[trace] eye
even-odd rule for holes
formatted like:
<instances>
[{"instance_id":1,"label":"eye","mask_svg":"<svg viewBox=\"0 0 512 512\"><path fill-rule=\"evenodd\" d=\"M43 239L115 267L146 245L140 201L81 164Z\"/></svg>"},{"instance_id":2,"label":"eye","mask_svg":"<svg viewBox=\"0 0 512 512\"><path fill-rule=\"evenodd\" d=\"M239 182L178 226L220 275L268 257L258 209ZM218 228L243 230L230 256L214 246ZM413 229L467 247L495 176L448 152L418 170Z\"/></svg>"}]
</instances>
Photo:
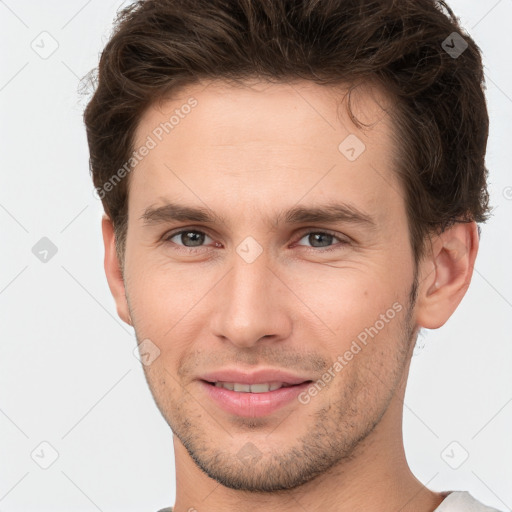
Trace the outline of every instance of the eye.
<instances>
[{"instance_id":1,"label":"eye","mask_svg":"<svg viewBox=\"0 0 512 512\"><path fill-rule=\"evenodd\" d=\"M338 249L342 246L347 245L349 242L343 239L332 233L324 231L311 231L305 234L298 242L299 246L301 240L307 239L308 243L312 244L307 248L319 249L324 248L321 252L325 252ZM340 243L333 245L332 246L332 242L336 240Z\"/></svg>"},{"instance_id":2,"label":"eye","mask_svg":"<svg viewBox=\"0 0 512 512\"><path fill-rule=\"evenodd\" d=\"M212 240L207 234L203 232L198 230L189 229L185 229L177 232L170 233L164 237L164 241L172 243L176 245L184 248L184 250L190 249L194 250L194 248L201 247L207 237L211 242Z\"/></svg>"},{"instance_id":3,"label":"eye","mask_svg":"<svg viewBox=\"0 0 512 512\"><path fill-rule=\"evenodd\" d=\"M171 232L164 236L163 241L174 245L177 250L188 252L195 252L203 248L205 243L209 243L213 242L212 238L202 231L194 229L180 229L182 230ZM341 238L333 233L326 231L310 231L303 234L297 243L298 246L302 240L306 239L310 245L305 247L309 250L316 250L316 252L328 252L333 250L337 250L344 246L349 244L349 241ZM221 247L221 244L215 243L215 247ZM339 242L333 245L335 241Z\"/></svg>"}]
</instances>

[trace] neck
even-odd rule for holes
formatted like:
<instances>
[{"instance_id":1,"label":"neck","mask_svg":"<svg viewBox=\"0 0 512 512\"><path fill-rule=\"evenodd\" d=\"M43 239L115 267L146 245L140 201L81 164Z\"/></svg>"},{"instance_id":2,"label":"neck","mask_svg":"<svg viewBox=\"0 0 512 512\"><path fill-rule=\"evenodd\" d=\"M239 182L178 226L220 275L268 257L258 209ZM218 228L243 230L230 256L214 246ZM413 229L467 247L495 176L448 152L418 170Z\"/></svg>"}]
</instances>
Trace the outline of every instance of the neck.
<instances>
[{"instance_id":1,"label":"neck","mask_svg":"<svg viewBox=\"0 0 512 512\"><path fill-rule=\"evenodd\" d=\"M275 510L282 512L295 512L302 509L312 512L350 512L363 509L368 512L434 512L447 494L431 492L413 475L408 466L403 446L402 423L404 384L401 393L396 393L381 420L371 433L359 444L350 457L316 478L294 489L270 493L256 493L230 489L211 479L197 467L180 441L175 436L174 441L176 465L176 501L174 512L202 511L215 512L233 512L241 510L260 512Z\"/></svg>"}]
</instances>

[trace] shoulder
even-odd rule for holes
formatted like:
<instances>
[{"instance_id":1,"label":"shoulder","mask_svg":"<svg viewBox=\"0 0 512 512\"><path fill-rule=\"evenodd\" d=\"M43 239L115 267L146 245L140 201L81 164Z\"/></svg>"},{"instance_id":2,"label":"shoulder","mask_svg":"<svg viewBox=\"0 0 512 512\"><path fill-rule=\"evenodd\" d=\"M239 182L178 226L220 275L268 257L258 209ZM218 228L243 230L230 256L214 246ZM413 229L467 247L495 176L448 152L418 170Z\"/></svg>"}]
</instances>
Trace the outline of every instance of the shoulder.
<instances>
[{"instance_id":1,"label":"shoulder","mask_svg":"<svg viewBox=\"0 0 512 512\"><path fill-rule=\"evenodd\" d=\"M496 509L487 506L476 500L468 491L453 491L445 493L448 495L434 512L501 512Z\"/></svg>"}]
</instances>

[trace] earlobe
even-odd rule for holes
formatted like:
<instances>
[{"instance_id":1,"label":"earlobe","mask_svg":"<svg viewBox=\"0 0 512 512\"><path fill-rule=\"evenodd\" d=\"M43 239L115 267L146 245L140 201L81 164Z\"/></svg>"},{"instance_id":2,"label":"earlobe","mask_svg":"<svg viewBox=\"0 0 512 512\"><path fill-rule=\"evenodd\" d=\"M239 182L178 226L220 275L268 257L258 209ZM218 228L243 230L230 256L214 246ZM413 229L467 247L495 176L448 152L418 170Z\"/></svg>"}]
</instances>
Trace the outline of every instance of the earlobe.
<instances>
[{"instance_id":1,"label":"earlobe","mask_svg":"<svg viewBox=\"0 0 512 512\"><path fill-rule=\"evenodd\" d=\"M132 325L132 323L126 298L124 281L116 251L114 227L110 218L105 213L102 218L102 231L105 251L104 262L105 271L109 287L116 304L118 316L127 324Z\"/></svg>"},{"instance_id":2,"label":"earlobe","mask_svg":"<svg viewBox=\"0 0 512 512\"><path fill-rule=\"evenodd\" d=\"M431 329L439 328L449 319L463 298L469 286L472 276L479 243L478 230L476 222L469 223L458 223L437 236L432 240L430 253L421 263L419 290L416 312L416 320L419 326Z\"/></svg>"}]
</instances>

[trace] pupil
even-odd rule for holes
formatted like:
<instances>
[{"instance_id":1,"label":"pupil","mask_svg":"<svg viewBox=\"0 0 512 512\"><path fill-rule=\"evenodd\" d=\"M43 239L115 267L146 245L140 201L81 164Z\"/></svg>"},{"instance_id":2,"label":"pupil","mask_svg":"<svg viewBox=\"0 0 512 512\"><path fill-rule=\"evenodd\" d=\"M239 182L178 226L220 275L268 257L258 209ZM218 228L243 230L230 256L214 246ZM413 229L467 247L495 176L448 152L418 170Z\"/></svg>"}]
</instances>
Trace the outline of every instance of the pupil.
<instances>
[{"instance_id":1,"label":"pupil","mask_svg":"<svg viewBox=\"0 0 512 512\"><path fill-rule=\"evenodd\" d=\"M329 242L332 241L333 235L318 233L313 234L309 235L309 241L313 247L324 247L329 245L328 241ZM320 241L321 245L315 245L315 241ZM328 242L322 244L322 239L324 239L324 242ZM313 240L314 242L311 241Z\"/></svg>"},{"instance_id":2,"label":"pupil","mask_svg":"<svg viewBox=\"0 0 512 512\"><path fill-rule=\"evenodd\" d=\"M186 245L188 244L185 242L192 242L192 244L187 246L196 246L201 245L204 241L204 234L200 233L194 231L190 231L192 232L183 233L182 236L182 242ZM183 236L185 236L185 239L183 239Z\"/></svg>"}]
</instances>

